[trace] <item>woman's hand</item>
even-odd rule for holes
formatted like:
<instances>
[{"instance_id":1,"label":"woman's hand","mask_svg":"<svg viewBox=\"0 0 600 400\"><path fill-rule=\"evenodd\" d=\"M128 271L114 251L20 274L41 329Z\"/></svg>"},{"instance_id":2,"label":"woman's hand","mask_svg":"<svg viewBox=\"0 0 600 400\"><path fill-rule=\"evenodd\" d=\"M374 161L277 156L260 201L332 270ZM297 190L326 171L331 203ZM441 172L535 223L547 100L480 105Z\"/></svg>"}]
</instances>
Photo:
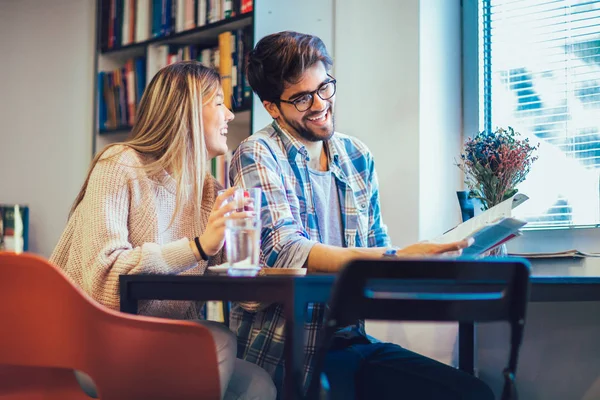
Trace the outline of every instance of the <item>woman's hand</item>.
<instances>
[{"instance_id":1,"label":"woman's hand","mask_svg":"<svg viewBox=\"0 0 600 400\"><path fill-rule=\"evenodd\" d=\"M253 211L248 211L236 212L236 201L231 201L224 205L223 204L226 200L234 195L236 187L231 187L217 197L207 223L205 230L199 239L202 248L207 256L213 256L219 252L223 246L225 237L225 223L226 219L236 219L245 218L253 216Z\"/></svg>"},{"instance_id":2,"label":"woman's hand","mask_svg":"<svg viewBox=\"0 0 600 400\"><path fill-rule=\"evenodd\" d=\"M411 245L397 251L397 256L415 256L436 255L459 256L464 248L468 247L474 243L472 237L464 240L445 244L439 244L427 242L422 242Z\"/></svg>"}]
</instances>

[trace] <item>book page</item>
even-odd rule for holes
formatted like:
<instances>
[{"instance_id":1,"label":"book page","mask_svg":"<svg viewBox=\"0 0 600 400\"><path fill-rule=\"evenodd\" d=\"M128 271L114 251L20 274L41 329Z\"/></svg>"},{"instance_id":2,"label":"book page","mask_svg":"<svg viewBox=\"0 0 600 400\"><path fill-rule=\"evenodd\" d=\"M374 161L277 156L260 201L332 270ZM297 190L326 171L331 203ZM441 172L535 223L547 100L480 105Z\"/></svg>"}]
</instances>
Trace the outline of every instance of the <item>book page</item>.
<instances>
[{"instance_id":1,"label":"book page","mask_svg":"<svg viewBox=\"0 0 600 400\"><path fill-rule=\"evenodd\" d=\"M512 209L513 209L528 199L526 195L518 193L510 198L457 226L453 229L438 237L430 241L437 243L449 243L462 240L470 236L477 231L481 230L482 228L503 218L510 218L512 214Z\"/></svg>"}]
</instances>

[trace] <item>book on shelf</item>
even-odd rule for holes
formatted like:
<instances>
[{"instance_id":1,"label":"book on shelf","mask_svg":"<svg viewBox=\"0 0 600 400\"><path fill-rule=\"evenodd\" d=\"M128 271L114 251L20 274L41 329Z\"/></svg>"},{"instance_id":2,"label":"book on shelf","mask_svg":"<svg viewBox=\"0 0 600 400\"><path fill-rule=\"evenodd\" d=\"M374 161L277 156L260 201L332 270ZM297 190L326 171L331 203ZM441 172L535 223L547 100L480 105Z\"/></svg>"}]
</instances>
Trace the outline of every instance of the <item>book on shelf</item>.
<instances>
[{"instance_id":1,"label":"book on shelf","mask_svg":"<svg viewBox=\"0 0 600 400\"><path fill-rule=\"evenodd\" d=\"M229 172L232 155L231 151L223 155L215 157L211 161L211 172L212 176L216 179L223 188L229 188Z\"/></svg>"},{"instance_id":2,"label":"book on shelf","mask_svg":"<svg viewBox=\"0 0 600 400\"><path fill-rule=\"evenodd\" d=\"M28 251L29 237L29 207L21 205L12 205L0 204L0 251L10 251L20 253L24 251Z\"/></svg>"},{"instance_id":3,"label":"book on shelf","mask_svg":"<svg viewBox=\"0 0 600 400\"><path fill-rule=\"evenodd\" d=\"M206 314L205 316L206 320L219 322L223 323L225 320L223 310L223 301L208 301L205 303L206 307L205 310Z\"/></svg>"},{"instance_id":4,"label":"book on shelf","mask_svg":"<svg viewBox=\"0 0 600 400\"><path fill-rule=\"evenodd\" d=\"M109 50L145 41L154 38L166 37L209 24L236 17L253 11L253 0L101 0L100 33L100 45L103 50Z\"/></svg>"},{"instance_id":5,"label":"book on shelf","mask_svg":"<svg viewBox=\"0 0 600 400\"><path fill-rule=\"evenodd\" d=\"M242 14L244 13L248 13L253 11L253 0L241 0L241 3L240 10Z\"/></svg>"},{"instance_id":6,"label":"book on shelf","mask_svg":"<svg viewBox=\"0 0 600 400\"><path fill-rule=\"evenodd\" d=\"M481 255L521 235L520 229L528 222L512 217L512 210L529 198L526 195L519 193L457 226L431 241L435 243L449 243L462 240L469 238L473 238L474 242L471 246L463 250L462 255L466 257L472 257Z\"/></svg>"},{"instance_id":7,"label":"book on shelf","mask_svg":"<svg viewBox=\"0 0 600 400\"><path fill-rule=\"evenodd\" d=\"M131 44L135 42L136 33L135 26L136 19L135 15L136 5L136 0L123 0L123 6L122 31L120 45L125 46Z\"/></svg>"},{"instance_id":8,"label":"book on shelf","mask_svg":"<svg viewBox=\"0 0 600 400\"><path fill-rule=\"evenodd\" d=\"M224 0L222 6L223 4L223 11L222 15L223 19L231 18L235 16L236 10L233 9L233 0Z\"/></svg>"},{"instance_id":9,"label":"book on shelf","mask_svg":"<svg viewBox=\"0 0 600 400\"><path fill-rule=\"evenodd\" d=\"M230 31L226 31L218 35L219 47L219 71L221 78L221 84L224 96L224 104L228 109L232 109L233 83L232 79L234 66L233 63L233 57L232 50L234 49L235 39Z\"/></svg>"},{"instance_id":10,"label":"book on shelf","mask_svg":"<svg viewBox=\"0 0 600 400\"><path fill-rule=\"evenodd\" d=\"M199 27L203 26L207 24L207 0L197 0L196 21L196 25Z\"/></svg>"},{"instance_id":11,"label":"book on shelf","mask_svg":"<svg viewBox=\"0 0 600 400\"><path fill-rule=\"evenodd\" d=\"M175 20L175 32L179 33L188 30L195 28L197 25L197 10L195 10L195 0L173 0L177 2L176 3L173 9L173 17Z\"/></svg>"},{"instance_id":12,"label":"book on shelf","mask_svg":"<svg viewBox=\"0 0 600 400\"><path fill-rule=\"evenodd\" d=\"M122 68L117 68L110 71L100 71L98 74L98 128L101 130L109 130L132 126L134 122L138 105L145 86L145 58L140 57L127 60Z\"/></svg>"},{"instance_id":13,"label":"book on shelf","mask_svg":"<svg viewBox=\"0 0 600 400\"><path fill-rule=\"evenodd\" d=\"M135 35L133 43L142 42L148 40L150 37L150 10L151 0L136 0L136 5L133 18L135 26L134 27Z\"/></svg>"},{"instance_id":14,"label":"book on shelf","mask_svg":"<svg viewBox=\"0 0 600 400\"><path fill-rule=\"evenodd\" d=\"M207 0L208 5L207 6L207 22L209 23L213 23L218 22L221 18L221 5L222 1L220 0Z\"/></svg>"}]
</instances>

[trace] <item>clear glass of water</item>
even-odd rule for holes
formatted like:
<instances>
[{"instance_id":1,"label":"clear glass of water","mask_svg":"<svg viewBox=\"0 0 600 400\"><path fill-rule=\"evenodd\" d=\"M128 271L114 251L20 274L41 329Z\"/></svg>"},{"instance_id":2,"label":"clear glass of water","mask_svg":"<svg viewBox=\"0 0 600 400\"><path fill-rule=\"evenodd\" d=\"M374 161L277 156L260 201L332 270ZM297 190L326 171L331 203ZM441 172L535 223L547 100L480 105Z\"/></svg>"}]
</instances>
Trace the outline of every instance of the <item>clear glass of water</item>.
<instances>
[{"instance_id":1,"label":"clear glass of water","mask_svg":"<svg viewBox=\"0 0 600 400\"><path fill-rule=\"evenodd\" d=\"M259 260L260 258L260 237L261 225L259 219L252 217L253 218L231 219L227 219L225 223L225 245L229 268L228 275L233 276L256 276L260 270Z\"/></svg>"}]
</instances>

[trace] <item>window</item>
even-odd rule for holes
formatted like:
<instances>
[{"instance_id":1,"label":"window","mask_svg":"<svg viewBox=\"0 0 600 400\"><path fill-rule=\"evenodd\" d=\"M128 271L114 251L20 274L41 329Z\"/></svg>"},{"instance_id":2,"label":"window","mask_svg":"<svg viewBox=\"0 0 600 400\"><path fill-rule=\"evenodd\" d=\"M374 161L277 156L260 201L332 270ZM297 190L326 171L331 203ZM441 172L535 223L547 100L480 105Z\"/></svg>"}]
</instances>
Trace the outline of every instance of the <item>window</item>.
<instances>
[{"instance_id":1,"label":"window","mask_svg":"<svg viewBox=\"0 0 600 400\"><path fill-rule=\"evenodd\" d=\"M534 144L540 142L539 157L526 180L518 189L527 195L531 198L515 210L515 215L529 221L529 227L545 228L567 226L600 226L600 0L481 0L479 4L479 28L480 130L511 126Z\"/></svg>"}]
</instances>

